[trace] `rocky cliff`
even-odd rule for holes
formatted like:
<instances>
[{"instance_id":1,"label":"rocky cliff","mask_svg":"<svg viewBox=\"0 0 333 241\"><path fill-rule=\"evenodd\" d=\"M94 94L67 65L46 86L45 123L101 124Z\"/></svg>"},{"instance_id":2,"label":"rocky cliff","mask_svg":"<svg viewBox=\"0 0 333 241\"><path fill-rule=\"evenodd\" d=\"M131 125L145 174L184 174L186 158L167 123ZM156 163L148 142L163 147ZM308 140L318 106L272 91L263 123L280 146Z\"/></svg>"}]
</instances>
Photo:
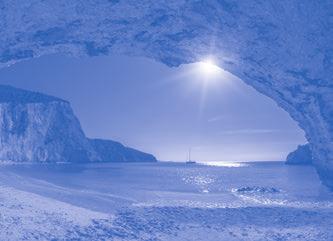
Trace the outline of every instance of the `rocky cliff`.
<instances>
[{"instance_id":1,"label":"rocky cliff","mask_svg":"<svg viewBox=\"0 0 333 241\"><path fill-rule=\"evenodd\" d=\"M309 144L305 144L307 145L299 145L297 149L289 154L287 157L286 162L286 164L291 165L312 165L313 163L313 159Z\"/></svg>"},{"instance_id":2,"label":"rocky cliff","mask_svg":"<svg viewBox=\"0 0 333 241\"><path fill-rule=\"evenodd\" d=\"M92 141L86 138L79 121L74 114L72 108L68 102L58 98L34 92L22 90L8 86L0 86L0 160L20 162L73 162L116 161L136 161L157 160L150 155L125 147L120 144L114 145L112 141L108 142ZM101 143L102 147L98 147Z\"/></svg>"},{"instance_id":3,"label":"rocky cliff","mask_svg":"<svg viewBox=\"0 0 333 241\"><path fill-rule=\"evenodd\" d=\"M100 158L101 161L106 162L153 162L157 161L155 157L153 155L145 153L123 145L121 143L110 140L94 139L89 139L89 140L92 145L94 149L98 154Z\"/></svg>"}]
</instances>

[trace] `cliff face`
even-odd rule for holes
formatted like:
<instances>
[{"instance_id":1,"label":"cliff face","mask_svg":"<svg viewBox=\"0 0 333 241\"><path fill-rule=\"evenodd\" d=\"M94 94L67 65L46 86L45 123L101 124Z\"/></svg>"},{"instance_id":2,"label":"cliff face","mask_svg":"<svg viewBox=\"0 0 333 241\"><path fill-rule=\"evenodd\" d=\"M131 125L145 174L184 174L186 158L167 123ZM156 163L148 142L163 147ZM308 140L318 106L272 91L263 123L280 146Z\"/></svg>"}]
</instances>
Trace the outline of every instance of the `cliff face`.
<instances>
[{"instance_id":1,"label":"cliff face","mask_svg":"<svg viewBox=\"0 0 333 241\"><path fill-rule=\"evenodd\" d=\"M0 86L0 160L6 160L18 162L76 162L113 161L115 156L121 156L123 150L127 150L125 147L121 148L111 148L104 150L100 155L98 141L91 145L91 141L87 138L82 130L79 120L75 116L68 102L57 98L33 92L22 90L7 86ZM140 161L141 156L140 152L135 152L130 156L126 154L126 161L131 161L130 158L134 161Z\"/></svg>"},{"instance_id":2,"label":"cliff face","mask_svg":"<svg viewBox=\"0 0 333 241\"><path fill-rule=\"evenodd\" d=\"M312 152L311 152L309 144L305 144L307 145L299 145L297 149L289 154L287 157L286 162L286 164L291 165L312 165L313 163Z\"/></svg>"},{"instance_id":3,"label":"cliff face","mask_svg":"<svg viewBox=\"0 0 333 241\"><path fill-rule=\"evenodd\" d=\"M7 86L0 86L0 159L22 162L26 161L31 162L66 162L95 161L98 157L86 138L81 128L79 121L75 116L68 102L57 98L33 92L22 90Z\"/></svg>"}]
</instances>

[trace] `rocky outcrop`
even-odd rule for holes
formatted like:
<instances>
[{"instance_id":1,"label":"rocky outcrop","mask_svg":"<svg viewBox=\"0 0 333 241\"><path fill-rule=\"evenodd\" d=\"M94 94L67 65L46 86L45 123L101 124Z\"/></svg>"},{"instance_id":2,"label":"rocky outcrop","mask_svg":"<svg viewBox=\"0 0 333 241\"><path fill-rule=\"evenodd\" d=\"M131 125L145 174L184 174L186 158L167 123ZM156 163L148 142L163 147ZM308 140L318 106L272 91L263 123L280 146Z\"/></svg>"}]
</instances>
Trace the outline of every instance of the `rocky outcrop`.
<instances>
[{"instance_id":1,"label":"rocky outcrop","mask_svg":"<svg viewBox=\"0 0 333 241\"><path fill-rule=\"evenodd\" d=\"M100 160L103 162L155 162L157 161L155 157L153 155L149 154L136 150L132 148L126 147L120 143L111 140L93 139L89 139L89 141L99 156Z\"/></svg>"},{"instance_id":2,"label":"rocky outcrop","mask_svg":"<svg viewBox=\"0 0 333 241\"><path fill-rule=\"evenodd\" d=\"M149 57L171 66L201 61L209 56L213 56L217 65L237 76L263 94L271 98L293 118L305 132L313 155L313 162L323 183L333 189L333 90L332 82L333 70L333 36L332 17L333 1L329 0L314 1L294 0L268 0L248 1L226 0L196 1L163 1L159 0L135 1L122 0L98 1L37 0L33 1L0 1L0 66L5 67L16 62L48 54L59 53L77 56L89 56L106 55L114 53Z\"/></svg>"},{"instance_id":3,"label":"rocky outcrop","mask_svg":"<svg viewBox=\"0 0 333 241\"><path fill-rule=\"evenodd\" d=\"M313 160L312 153L308 144L304 145L299 145L296 150L292 152L288 155L286 160L286 164L291 165L311 165L313 164Z\"/></svg>"},{"instance_id":4,"label":"rocky outcrop","mask_svg":"<svg viewBox=\"0 0 333 241\"><path fill-rule=\"evenodd\" d=\"M97 155L91 147L82 130L79 121L75 116L68 102L57 98L33 92L22 90L7 86L0 86L0 160L9 160L19 162L69 162L94 161L98 159Z\"/></svg>"},{"instance_id":5,"label":"rocky outcrop","mask_svg":"<svg viewBox=\"0 0 333 241\"><path fill-rule=\"evenodd\" d=\"M146 161L146 159L152 160L152 156L132 149L121 146L121 144L114 145L110 148L107 144L111 145L112 141L108 142L92 141L86 137L82 129L79 121L74 114L72 108L68 102L58 98L34 92L22 90L8 86L0 86L0 160L20 162L84 162L107 161ZM124 158L116 158L120 156L124 156Z\"/></svg>"}]
</instances>

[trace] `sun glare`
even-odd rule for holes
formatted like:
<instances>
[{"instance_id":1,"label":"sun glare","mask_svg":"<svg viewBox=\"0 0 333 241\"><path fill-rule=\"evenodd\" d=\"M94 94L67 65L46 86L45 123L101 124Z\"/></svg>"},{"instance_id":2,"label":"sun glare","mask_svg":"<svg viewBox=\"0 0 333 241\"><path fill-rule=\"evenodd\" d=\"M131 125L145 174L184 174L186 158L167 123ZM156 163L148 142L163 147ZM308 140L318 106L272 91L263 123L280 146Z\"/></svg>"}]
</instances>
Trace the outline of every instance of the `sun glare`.
<instances>
[{"instance_id":1,"label":"sun glare","mask_svg":"<svg viewBox=\"0 0 333 241\"><path fill-rule=\"evenodd\" d=\"M202 74L206 76L214 76L219 74L220 72L221 74L221 69L218 67L212 59L209 59L199 62L199 69Z\"/></svg>"}]
</instances>

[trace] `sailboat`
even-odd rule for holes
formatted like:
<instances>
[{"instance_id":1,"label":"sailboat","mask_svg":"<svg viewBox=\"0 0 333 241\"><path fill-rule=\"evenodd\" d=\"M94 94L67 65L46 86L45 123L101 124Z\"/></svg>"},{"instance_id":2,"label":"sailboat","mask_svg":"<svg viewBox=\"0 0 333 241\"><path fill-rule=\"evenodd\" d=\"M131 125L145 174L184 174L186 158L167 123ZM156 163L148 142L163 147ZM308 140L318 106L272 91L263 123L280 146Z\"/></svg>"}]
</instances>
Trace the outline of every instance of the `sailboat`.
<instances>
[{"instance_id":1,"label":"sailboat","mask_svg":"<svg viewBox=\"0 0 333 241\"><path fill-rule=\"evenodd\" d=\"M195 164L196 162L192 160L191 159L191 148L189 148L188 159L188 161L186 161L186 164Z\"/></svg>"}]
</instances>

